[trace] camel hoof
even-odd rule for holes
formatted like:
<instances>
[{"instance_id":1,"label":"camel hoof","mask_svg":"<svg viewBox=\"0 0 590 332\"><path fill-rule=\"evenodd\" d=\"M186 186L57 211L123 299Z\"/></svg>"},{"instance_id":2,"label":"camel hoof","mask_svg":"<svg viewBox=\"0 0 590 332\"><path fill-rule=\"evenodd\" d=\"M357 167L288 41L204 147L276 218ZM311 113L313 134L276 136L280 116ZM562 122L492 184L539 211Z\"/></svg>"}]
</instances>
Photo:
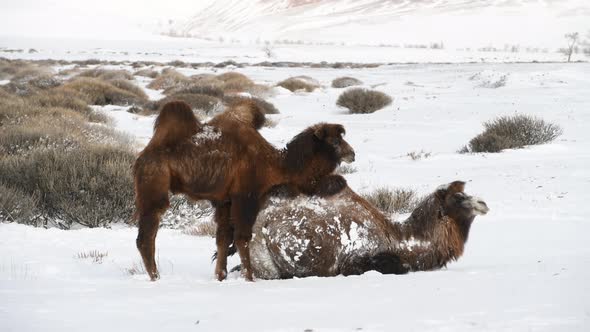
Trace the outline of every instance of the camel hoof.
<instances>
[{"instance_id":1,"label":"camel hoof","mask_svg":"<svg viewBox=\"0 0 590 332\"><path fill-rule=\"evenodd\" d=\"M160 278L159 274L157 273L153 274L150 274L150 281L154 282L155 281L159 280Z\"/></svg>"},{"instance_id":2,"label":"camel hoof","mask_svg":"<svg viewBox=\"0 0 590 332\"><path fill-rule=\"evenodd\" d=\"M220 271L216 272L217 278L218 281L222 281L226 279L227 277L227 271L225 270Z\"/></svg>"}]
</instances>

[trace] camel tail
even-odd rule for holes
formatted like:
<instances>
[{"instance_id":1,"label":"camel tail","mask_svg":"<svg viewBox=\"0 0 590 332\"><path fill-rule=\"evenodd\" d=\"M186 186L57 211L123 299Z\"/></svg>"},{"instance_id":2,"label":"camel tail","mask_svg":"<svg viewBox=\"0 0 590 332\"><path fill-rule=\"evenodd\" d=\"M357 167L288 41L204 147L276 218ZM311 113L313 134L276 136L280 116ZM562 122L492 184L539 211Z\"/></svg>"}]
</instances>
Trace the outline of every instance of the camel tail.
<instances>
[{"instance_id":1,"label":"camel tail","mask_svg":"<svg viewBox=\"0 0 590 332\"><path fill-rule=\"evenodd\" d=\"M154 135L149 145L155 144L159 145L162 144L166 145L178 143L180 141L189 139L202 129L202 125L193 113L191 108L187 103L180 101L171 101L164 105L154 123Z\"/></svg>"},{"instance_id":2,"label":"camel tail","mask_svg":"<svg viewBox=\"0 0 590 332\"><path fill-rule=\"evenodd\" d=\"M228 249L228 257L231 256L233 256L237 251L237 249L233 242ZM218 255L218 253L219 252L215 251L211 258L212 263L213 262L217 259Z\"/></svg>"}]
</instances>

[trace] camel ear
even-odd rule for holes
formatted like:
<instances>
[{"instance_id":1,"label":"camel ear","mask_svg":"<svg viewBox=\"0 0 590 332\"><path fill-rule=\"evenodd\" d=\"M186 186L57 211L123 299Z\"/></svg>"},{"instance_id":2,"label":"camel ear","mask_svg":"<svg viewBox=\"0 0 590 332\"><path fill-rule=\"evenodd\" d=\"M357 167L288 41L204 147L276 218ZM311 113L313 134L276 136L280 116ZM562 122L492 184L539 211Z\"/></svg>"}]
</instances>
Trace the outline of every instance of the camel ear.
<instances>
[{"instance_id":1,"label":"camel ear","mask_svg":"<svg viewBox=\"0 0 590 332\"><path fill-rule=\"evenodd\" d=\"M319 125L315 130L314 132L314 136L319 139L322 140L327 136L327 128L323 125Z\"/></svg>"},{"instance_id":2,"label":"camel ear","mask_svg":"<svg viewBox=\"0 0 590 332\"><path fill-rule=\"evenodd\" d=\"M463 192L464 192L465 184L465 182L461 181L455 181L451 183L450 183L448 188L452 193Z\"/></svg>"}]
</instances>

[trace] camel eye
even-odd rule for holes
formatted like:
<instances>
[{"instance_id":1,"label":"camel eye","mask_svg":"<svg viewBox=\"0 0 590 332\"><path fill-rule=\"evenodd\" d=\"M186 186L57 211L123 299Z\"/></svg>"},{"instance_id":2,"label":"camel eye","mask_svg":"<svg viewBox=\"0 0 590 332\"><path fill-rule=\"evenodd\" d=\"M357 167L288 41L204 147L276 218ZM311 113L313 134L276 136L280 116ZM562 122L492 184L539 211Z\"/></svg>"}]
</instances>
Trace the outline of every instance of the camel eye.
<instances>
[{"instance_id":1,"label":"camel eye","mask_svg":"<svg viewBox=\"0 0 590 332\"><path fill-rule=\"evenodd\" d=\"M466 197L464 193L460 192L457 192L459 193L455 193L453 196L457 199L460 200L464 200Z\"/></svg>"}]
</instances>

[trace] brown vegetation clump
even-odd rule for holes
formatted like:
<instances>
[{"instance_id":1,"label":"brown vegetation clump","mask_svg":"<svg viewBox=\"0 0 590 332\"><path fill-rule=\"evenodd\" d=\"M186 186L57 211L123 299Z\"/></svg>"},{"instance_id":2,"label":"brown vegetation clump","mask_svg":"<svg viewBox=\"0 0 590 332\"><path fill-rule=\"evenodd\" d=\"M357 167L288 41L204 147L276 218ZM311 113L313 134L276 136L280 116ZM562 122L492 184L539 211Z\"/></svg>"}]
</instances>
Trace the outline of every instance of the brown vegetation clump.
<instances>
[{"instance_id":1,"label":"brown vegetation clump","mask_svg":"<svg viewBox=\"0 0 590 332\"><path fill-rule=\"evenodd\" d=\"M142 90L141 94L120 88L106 81L94 78L78 78L63 85L63 87L78 92L81 97L89 104L96 105L107 105L111 104L116 105L125 105L140 104L146 101L146 96Z\"/></svg>"},{"instance_id":2,"label":"brown vegetation clump","mask_svg":"<svg viewBox=\"0 0 590 332\"><path fill-rule=\"evenodd\" d=\"M85 77L98 78L104 80L132 80L134 79L133 75L129 72L125 70L115 70L99 68L94 69L86 70L78 74L79 77Z\"/></svg>"},{"instance_id":3,"label":"brown vegetation clump","mask_svg":"<svg viewBox=\"0 0 590 332\"><path fill-rule=\"evenodd\" d=\"M247 100L253 101L260 110L265 114L280 114L279 110L271 103L260 98L256 97L234 96L227 96L224 98L224 102L231 107L233 105L242 103Z\"/></svg>"},{"instance_id":4,"label":"brown vegetation clump","mask_svg":"<svg viewBox=\"0 0 590 332\"><path fill-rule=\"evenodd\" d=\"M120 221L127 221L131 217L133 205L133 190L130 167L134 158L134 153L121 147L88 145L66 152L50 149L35 149L29 154L6 156L0 159L0 183L12 188L17 188L30 195L36 194L39 198L38 208L48 220L57 221L56 226L67 229L76 224L91 227L97 227Z\"/></svg>"},{"instance_id":5,"label":"brown vegetation clump","mask_svg":"<svg viewBox=\"0 0 590 332\"><path fill-rule=\"evenodd\" d=\"M361 88L352 88L342 93L337 100L336 105L343 107L348 108L351 113L361 114L372 113L385 107L392 103L392 98L383 92Z\"/></svg>"},{"instance_id":6,"label":"brown vegetation clump","mask_svg":"<svg viewBox=\"0 0 590 332\"><path fill-rule=\"evenodd\" d=\"M525 146L543 144L550 142L562 134L562 129L558 125L546 122L540 118L528 115L515 115L513 116L503 116L484 123L484 132L473 138L460 152L499 152L505 149L511 149L522 148Z\"/></svg>"},{"instance_id":7,"label":"brown vegetation clump","mask_svg":"<svg viewBox=\"0 0 590 332\"><path fill-rule=\"evenodd\" d=\"M67 88L60 88L43 91L31 96L28 100L33 104L42 107L53 107L69 109L84 116L88 121L106 123L108 119L102 113L98 113L88 106L87 102L83 100L78 92Z\"/></svg>"},{"instance_id":8,"label":"brown vegetation clump","mask_svg":"<svg viewBox=\"0 0 590 332\"><path fill-rule=\"evenodd\" d=\"M407 213L412 211L416 206L419 200L415 191L410 189L396 188L394 189L382 187L377 189L372 192L362 195L363 198L386 214L399 213Z\"/></svg>"},{"instance_id":9,"label":"brown vegetation clump","mask_svg":"<svg viewBox=\"0 0 590 332\"><path fill-rule=\"evenodd\" d=\"M334 79L332 82L332 87L335 88L344 88L352 86L361 85L363 84L363 82L355 78L351 77L341 77Z\"/></svg>"},{"instance_id":10,"label":"brown vegetation clump","mask_svg":"<svg viewBox=\"0 0 590 332\"><path fill-rule=\"evenodd\" d=\"M155 78L159 75L159 72L155 70L151 69L142 69L137 71L132 75L137 76L141 76L150 78L154 79Z\"/></svg>"},{"instance_id":11,"label":"brown vegetation clump","mask_svg":"<svg viewBox=\"0 0 590 332\"><path fill-rule=\"evenodd\" d=\"M175 70L170 68L165 68L159 76L152 81L147 87L151 89L159 90L163 90L168 89L182 85L186 85L190 83L190 79L184 75Z\"/></svg>"},{"instance_id":12,"label":"brown vegetation clump","mask_svg":"<svg viewBox=\"0 0 590 332\"><path fill-rule=\"evenodd\" d=\"M7 186L0 182L0 222L5 221L32 225L36 226L38 214L37 207L37 200L35 196L26 193L16 188Z\"/></svg>"},{"instance_id":13,"label":"brown vegetation clump","mask_svg":"<svg viewBox=\"0 0 590 332\"><path fill-rule=\"evenodd\" d=\"M152 111L156 111L160 110L162 106L169 102L174 101L182 101L186 103L190 106L192 110L198 110L202 111L206 114L210 114L215 113L216 110L220 110L222 107L221 99L216 97L204 94L194 93L180 93L166 97L154 102L149 102L145 105L146 109Z\"/></svg>"},{"instance_id":14,"label":"brown vegetation clump","mask_svg":"<svg viewBox=\"0 0 590 332\"><path fill-rule=\"evenodd\" d=\"M293 92L303 90L307 92L311 92L318 88L319 84L314 80L309 77L305 76L299 76L295 77L292 77L277 83L277 86L280 86Z\"/></svg>"}]
</instances>

